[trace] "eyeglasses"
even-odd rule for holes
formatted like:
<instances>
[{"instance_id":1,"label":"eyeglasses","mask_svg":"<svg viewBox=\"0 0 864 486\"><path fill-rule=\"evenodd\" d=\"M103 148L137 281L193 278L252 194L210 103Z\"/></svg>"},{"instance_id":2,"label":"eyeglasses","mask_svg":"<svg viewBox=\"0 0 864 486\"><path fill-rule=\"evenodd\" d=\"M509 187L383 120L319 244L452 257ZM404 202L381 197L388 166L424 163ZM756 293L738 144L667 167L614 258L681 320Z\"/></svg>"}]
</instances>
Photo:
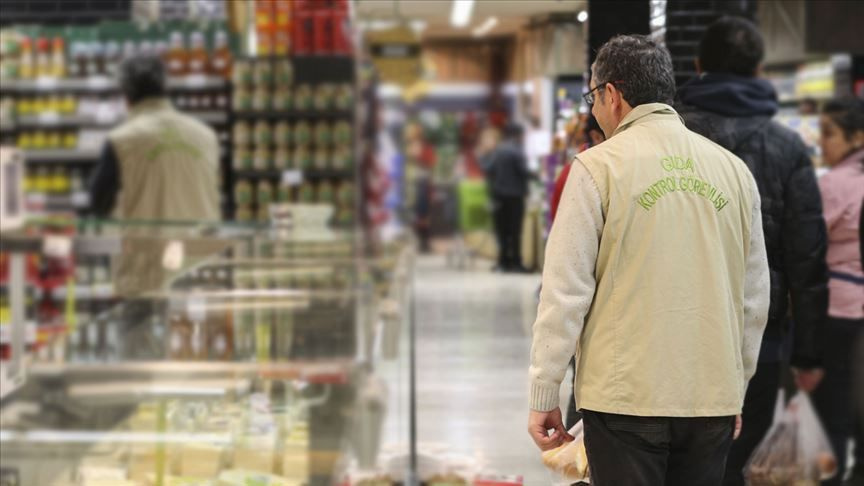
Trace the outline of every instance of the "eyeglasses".
<instances>
[{"instance_id":1,"label":"eyeglasses","mask_svg":"<svg viewBox=\"0 0 864 486\"><path fill-rule=\"evenodd\" d=\"M595 103L595 97L594 92L602 88L607 84L611 84L614 86L618 83L622 83L622 80L615 80L617 81L612 81L600 84L583 95L583 98L588 105L591 106Z\"/></svg>"}]
</instances>

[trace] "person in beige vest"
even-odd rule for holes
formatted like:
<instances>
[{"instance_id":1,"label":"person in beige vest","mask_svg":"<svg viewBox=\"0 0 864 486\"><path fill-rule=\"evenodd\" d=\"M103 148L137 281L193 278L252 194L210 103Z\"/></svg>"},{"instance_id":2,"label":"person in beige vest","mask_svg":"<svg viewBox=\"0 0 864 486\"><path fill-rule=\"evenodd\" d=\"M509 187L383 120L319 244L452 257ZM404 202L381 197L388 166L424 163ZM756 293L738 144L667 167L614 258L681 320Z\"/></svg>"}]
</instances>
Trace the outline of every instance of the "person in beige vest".
<instances>
[{"instance_id":1,"label":"person in beige vest","mask_svg":"<svg viewBox=\"0 0 864 486\"><path fill-rule=\"evenodd\" d=\"M215 222L220 220L219 167L219 146L216 134L211 128L194 118L175 110L166 95L166 71L162 62L157 56L141 56L128 59L121 65L120 84L129 105L129 117L125 122L111 131L103 150L102 160L90 181L91 210L96 216L114 218L126 223L123 229L122 251L114 263L115 292L127 298L141 296L163 288L170 274L162 265L168 235L153 223L186 223Z\"/></svg>"},{"instance_id":2,"label":"person in beige vest","mask_svg":"<svg viewBox=\"0 0 864 486\"><path fill-rule=\"evenodd\" d=\"M533 330L529 432L542 451L555 448L572 439L562 425L558 393L571 356L576 359L575 396L584 418L585 443L593 485L720 485L748 382L754 372L768 311L770 287L761 220L759 194L749 169L737 156L686 128L670 104L676 92L670 55L666 48L644 36L617 36L599 50L586 99L608 140L576 156L547 245L540 302Z\"/></svg>"}]
</instances>

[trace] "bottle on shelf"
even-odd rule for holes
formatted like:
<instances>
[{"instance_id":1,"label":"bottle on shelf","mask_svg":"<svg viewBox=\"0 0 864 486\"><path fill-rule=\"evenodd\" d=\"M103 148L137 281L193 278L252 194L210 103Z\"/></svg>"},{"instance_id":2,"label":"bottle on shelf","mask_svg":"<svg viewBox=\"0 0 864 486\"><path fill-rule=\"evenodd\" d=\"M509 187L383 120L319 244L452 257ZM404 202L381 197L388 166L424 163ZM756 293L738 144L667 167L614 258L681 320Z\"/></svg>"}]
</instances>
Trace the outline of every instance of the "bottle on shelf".
<instances>
[{"instance_id":1,"label":"bottle on shelf","mask_svg":"<svg viewBox=\"0 0 864 486\"><path fill-rule=\"evenodd\" d=\"M65 44L62 37L54 37L52 44L51 75L57 78L65 78L67 75L67 64L66 59Z\"/></svg>"},{"instance_id":2,"label":"bottle on shelf","mask_svg":"<svg viewBox=\"0 0 864 486\"><path fill-rule=\"evenodd\" d=\"M113 40L106 43L105 48L105 56L106 70L108 75L113 77L119 74L119 67L121 60L121 51L120 44L116 41Z\"/></svg>"},{"instance_id":3,"label":"bottle on shelf","mask_svg":"<svg viewBox=\"0 0 864 486\"><path fill-rule=\"evenodd\" d=\"M107 68L105 47L101 42L95 41L91 43L91 66L92 70L91 75L104 76L107 74Z\"/></svg>"},{"instance_id":4,"label":"bottle on shelf","mask_svg":"<svg viewBox=\"0 0 864 486\"><path fill-rule=\"evenodd\" d=\"M168 70L169 75L174 76L180 76L185 75L188 71L188 56L185 47L184 37L182 32L176 31L171 34L170 47L166 54Z\"/></svg>"},{"instance_id":5,"label":"bottle on shelf","mask_svg":"<svg viewBox=\"0 0 864 486\"><path fill-rule=\"evenodd\" d=\"M32 40L27 37L23 37L20 44L21 50L19 68L19 72L22 79L32 79L36 77L36 65L34 57Z\"/></svg>"},{"instance_id":6,"label":"bottle on shelf","mask_svg":"<svg viewBox=\"0 0 864 486\"><path fill-rule=\"evenodd\" d=\"M127 40L123 43L122 54L122 59L128 59L135 56L137 53L136 43L132 40Z\"/></svg>"},{"instance_id":7,"label":"bottle on shelf","mask_svg":"<svg viewBox=\"0 0 864 486\"><path fill-rule=\"evenodd\" d=\"M203 74L207 72L208 57L205 46L204 36L202 32L196 31L191 34L190 47L188 54L188 59L187 68L188 74Z\"/></svg>"},{"instance_id":8,"label":"bottle on shelf","mask_svg":"<svg viewBox=\"0 0 864 486\"><path fill-rule=\"evenodd\" d=\"M225 79L230 79L232 70L232 57L228 42L228 37L226 31L220 30L216 32L214 39L214 50L210 62L210 72Z\"/></svg>"},{"instance_id":9,"label":"bottle on shelf","mask_svg":"<svg viewBox=\"0 0 864 486\"><path fill-rule=\"evenodd\" d=\"M69 71L70 77L77 78L82 78L87 76L87 56L86 54L87 50L86 44L82 42L72 42L70 49L71 58L69 66Z\"/></svg>"},{"instance_id":10,"label":"bottle on shelf","mask_svg":"<svg viewBox=\"0 0 864 486\"><path fill-rule=\"evenodd\" d=\"M52 74L52 61L50 47L50 43L48 39L41 36L37 41L36 50L36 77L50 77Z\"/></svg>"}]
</instances>

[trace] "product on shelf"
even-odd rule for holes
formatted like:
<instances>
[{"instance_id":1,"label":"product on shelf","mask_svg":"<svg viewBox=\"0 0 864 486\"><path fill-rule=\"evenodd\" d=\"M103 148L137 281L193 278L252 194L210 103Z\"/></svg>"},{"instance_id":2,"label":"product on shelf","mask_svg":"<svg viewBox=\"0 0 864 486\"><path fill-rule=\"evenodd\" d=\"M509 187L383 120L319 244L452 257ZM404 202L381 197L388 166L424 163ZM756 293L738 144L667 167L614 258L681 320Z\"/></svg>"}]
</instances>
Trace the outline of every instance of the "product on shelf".
<instances>
[{"instance_id":1,"label":"product on shelf","mask_svg":"<svg viewBox=\"0 0 864 486\"><path fill-rule=\"evenodd\" d=\"M292 134L290 125L284 121L280 121L276 123L273 131L274 135L274 141L277 147L282 148L288 147L291 143Z\"/></svg>"},{"instance_id":2,"label":"product on shelf","mask_svg":"<svg viewBox=\"0 0 864 486\"><path fill-rule=\"evenodd\" d=\"M232 71L232 56L228 42L228 34L223 30L219 30L216 34L214 40L214 48L213 53L210 59L210 72L225 79L230 79Z\"/></svg>"},{"instance_id":3,"label":"product on shelf","mask_svg":"<svg viewBox=\"0 0 864 486\"><path fill-rule=\"evenodd\" d=\"M305 121L301 121L296 123L294 127L294 134L293 139L295 146L304 147L308 145L312 140L312 129L309 123Z\"/></svg>"},{"instance_id":4,"label":"product on shelf","mask_svg":"<svg viewBox=\"0 0 864 486\"><path fill-rule=\"evenodd\" d=\"M254 138L255 142L258 146L262 146L269 147L273 140L273 132L270 124L263 120L259 120L255 125L254 132Z\"/></svg>"},{"instance_id":5,"label":"product on shelf","mask_svg":"<svg viewBox=\"0 0 864 486\"><path fill-rule=\"evenodd\" d=\"M188 74L195 74L202 75L208 72L209 57L206 50L204 37L203 33L199 31L194 31L190 37L190 48L187 57L187 70Z\"/></svg>"},{"instance_id":6,"label":"product on shelf","mask_svg":"<svg viewBox=\"0 0 864 486\"><path fill-rule=\"evenodd\" d=\"M282 87L290 87L293 83L294 75L293 64L290 59L280 59L275 62L275 81L277 86Z\"/></svg>"},{"instance_id":7,"label":"product on shelf","mask_svg":"<svg viewBox=\"0 0 864 486\"><path fill-rule=\"evenodd\" d=\"M313 92L311 87L307 84L301 84L296 87L294 98L294 108L299 111L311 110L313 107Z\"/></svg>"},{"instance_id":8,"label":"product on shelf","mask_svg":"<svg viewBox=\"0 0 864 486\"><path fill-rule=\"evenodd\" d=\"M271 91L265 87L259 87L254 92L252 106L253 110L264 112L271 110L273 107Z\"/></svg>"},{"instance_id":9,"label":"product on shelf","mask_svg":"<svg viewBox=\"0 0 864 486\"><path fill-rule=\"evenodd\" d=\"M352 143L353 137L353 131L350 123L343 121L335 123L333 130L334 133L333 138L333 143L338 147L343 147L348 146Z\"/></svg>"},{"instance_id":10,"label":"product on shelf","mask_svg":"<svg viewBox=\"0 0 864 486\"><path fill-rule=\"evenodd\" d=\"M331 156L330 151L326 148L318 147L315 152L313 163L314 168L318 170L326 170L330 164L330 160Z\"/></svg>"},{"instance_id":11,"label":"product on shelf","mask_svg":"<svg viewBox=\"0 0 864 486\"><path fill-rule=\"evenodd\" d=\"M243 207L249 207L253 202L253 189L251 184L248 180L242 179L235 184L235 200L238 206Z\"/></svg>"},{"instance_id":12,"label":"product on shelf","mask_svg":"<svg viewBox=\"0 0 864 486\"><path fill-rule=\"evenodd\" d=\"M272 101L272 108L276 111L290 111L293 106L293 97L290 88L286 87L281 87L274 90Z\"/></svg>"},{"instance_id":13,"label":"product on shelf","mask_svg":"<svg viewBox=\"0 0 864 486\"><path fill-rule=\"evenodd\" d=\"M290 153L288 147L282 146L276 149L273 156L273 165L275 169L281 170L288 169L291 165Z\"/></svg>"},{"instance_id":14,"label":"product on shelf","mask_svg":"<svg viewBox=\"0 0 864 486\"><path fill-rule=\"evenodd\" d=\"M336 90L334 102L335 107L340 110L348 110L352 108L354 103L354 90L350 83L343 83Z\"/></svg>"},{"instance_id":15,"label":"product on shelf","mask_svg":"<svg viewBox=\"0 0 864 486\"><path fill-rule=\"evenodd\" d=\"M315 187L311 182L305 182L301 184L298 190L298 202L309 203L314 202L316 198L316 191Z\"/></svg>"},{"instance_id":16,"label":"product on shelf","mask_svg":"<svg viewBox=\"0 0 864 486\"><path fill-rule=\"evenodd\" d=\"M312 169L314 160L312 154L306 146L302 145L299 145L295 147L292 158L294 167L298 169L305 170Z\"/></svg>"},{"instance_id":17,"label":"product on shelf","mask_svg":"<svg viewBox=\"0 0 864 486\"><path fill-rule=\"evenodd\" d=\"M271 153L269 149L265 146L259 146L255 149L253 160L254 158L253 165L254 169L259 170L267 170L271 168Z\"/></svg>"},{"instance_id":18,"label":"product on shelf","mask_svg":"<svg viewBox=\"0 0 864 486\"><path fill-rule=\"evenodd\" d=\"M232 68L233 78L233 82L235 86L235 89L239 87L249 87L253 85L254 75L251 61L239 59L234 62Z\"/></svg>"},{"instance_id":19,"label":"product on shelf","mask_svg":"<svg viewBox=\"0 0 864 486\"><path fill-rule=\"evenodd\" d=\"M335 191L333 185L329 182L326 181L319 184L317 190L316 198L317 202L322 203L327 203L332 204L336 202Z\"/></svg>"},{"instance_id":20,"label":"product on shelf","mask_svg":"<svg viewBox=\"0 0 864 486\"><path fill-rule=\"evenodd\" d=\"M314 138L316 146L320 148L328 147L332 142L332 133L331 126L328 122L324 121L320 121L315 125L314 132Z\"/></svg>"},{"instance_id":21,"label":"product on shelf","mask_svg":"<svg viewBox=\"0 0 864 486\"><path fill-rule=\"evenodd\" d=\"M269 59L260 59L254 62L254 83L260 88L269 88L273 83L273 67Z\"/></svg>"},{"instance_id":22,"label":"product on shelf","mask_svg":"<svg viewBox=\"0 0 864 486\"><path fill-rule=\"evenodd\" d=\"M252 168L254 160L253 153L249 149L241 147L234 148L232 163L232 167L236 170L248 170Z\"/></svg>"},{"instance_id":23,"label":"product on shelf","mask_svg":"<svg viewBox=\"0 0 864 486\"><path fill-rule=\"evenodd\" d=\"M189 57L185 45L184 33L177 31L171 33L170 46L165 59L169 75L176 76L182 76L188 73L189 67Z\"/></svg>"},{"instance_id":24,"label":"product on shelf","mask_svg":"<svg viewBox=\"0 0 864 486\"><path fill-rule=\"evenodd\" d=\"M345 146L343 147L339 147L334 150L332 154L331 165L334 170L347 170L351 168L353 164L352 152L350 147Z\"/></svg>"},{"instance_id":25,"label":"product on shelf","mask_svg":"<svg viewBox=\"0 0 864 486\"><path fill-rule=\"evenodd\" d=\"M260 209L261 208L265 208L269 206L269 204L273 202L273 186L268 180L263 180L258 183L257 188L256 201Z\"/></svg>"},{"instance_id":26,"label":"product on shelf","mask_svg":"<svg viewBox=\"0 0 864 486\"><path fill-rule=\"evenodd\" d=\"M290 202L293 197L293 190L292 186L288 185L289 184L281 183L278 189L277 198L278 202Z\"/></svg>"},{"instance_id":27,"label":"product on shelf","mask_svg":"<svg viewBox=\"0 0 864 486\"><path fill-rule=\"evenodd\" d=\"M315 109L321 111L326 111L332 108L335 95L335 88L330 83L324 83L317 86L315 90L313 104Z\"/></svg>"}]
</instances>

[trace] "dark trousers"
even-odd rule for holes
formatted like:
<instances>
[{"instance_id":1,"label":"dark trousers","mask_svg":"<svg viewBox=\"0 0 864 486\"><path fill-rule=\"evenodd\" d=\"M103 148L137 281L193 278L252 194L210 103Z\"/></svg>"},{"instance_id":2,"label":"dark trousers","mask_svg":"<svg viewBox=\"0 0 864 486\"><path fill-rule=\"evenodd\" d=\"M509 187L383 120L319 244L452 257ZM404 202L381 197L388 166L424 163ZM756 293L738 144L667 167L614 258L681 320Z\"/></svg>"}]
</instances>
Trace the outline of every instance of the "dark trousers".
<instances>
[{"instance_id":1,"label":"dark trousers","mask_svg":"<svg viewBox=\"0 0 864 486\"><path fill-rule=\"evenodd\" d=\"M830 318L824 329L824 347L825 351L824 362L825 376L822 382L812 395L812 401L822 421L840 466L840 473L831 480L821 483L827 486L840 485L845 474L849 439L856 436L859 441L856 445L856 460L860 460L864 455L861 451L860 439L862 435L860 422L855 419L853 408L853 384L852 375L855 344L864 331L864 320L855 320Z\"/></svg>"},{"instance_id":2,"label":"dark trousers","mask_svg":"<svg viewBox=\"0 0 864 486\"><path fill-rule=\"evenodd\" d=\"M503 269L519 268L522 264L521 249L522 226L525 212L525 202L523 197L496 196L494 198L494 224L499 250L498 264Z\"/></svg>"},{"instance_id":3,"label":"dark trousers","mask_svg":"<svg viewBox=\"0 0 864 486\"><path fill-rule=\"evenodd\" d=\"M743 471L748 460L767 433L772 423L781 379L779 362L760 362L757 366L756 372L749 384L746 392L742 416L743 424L741 434L731 447L726 466L725 478L723 482L724 486L745 486Z\"/></svg>"},{"instance_id":4,"label":"dark trousers","mask_svg":"<svg viewBox=\"0 0 864 486\"><path fill-rule=\"evenodd\" d=\"M734 429L734 417L666 418L662 417L636 417L583 410L585 441L592 486L718 486L722 483L726 459L732 440Z\"/></svg>"}]
</instances>

